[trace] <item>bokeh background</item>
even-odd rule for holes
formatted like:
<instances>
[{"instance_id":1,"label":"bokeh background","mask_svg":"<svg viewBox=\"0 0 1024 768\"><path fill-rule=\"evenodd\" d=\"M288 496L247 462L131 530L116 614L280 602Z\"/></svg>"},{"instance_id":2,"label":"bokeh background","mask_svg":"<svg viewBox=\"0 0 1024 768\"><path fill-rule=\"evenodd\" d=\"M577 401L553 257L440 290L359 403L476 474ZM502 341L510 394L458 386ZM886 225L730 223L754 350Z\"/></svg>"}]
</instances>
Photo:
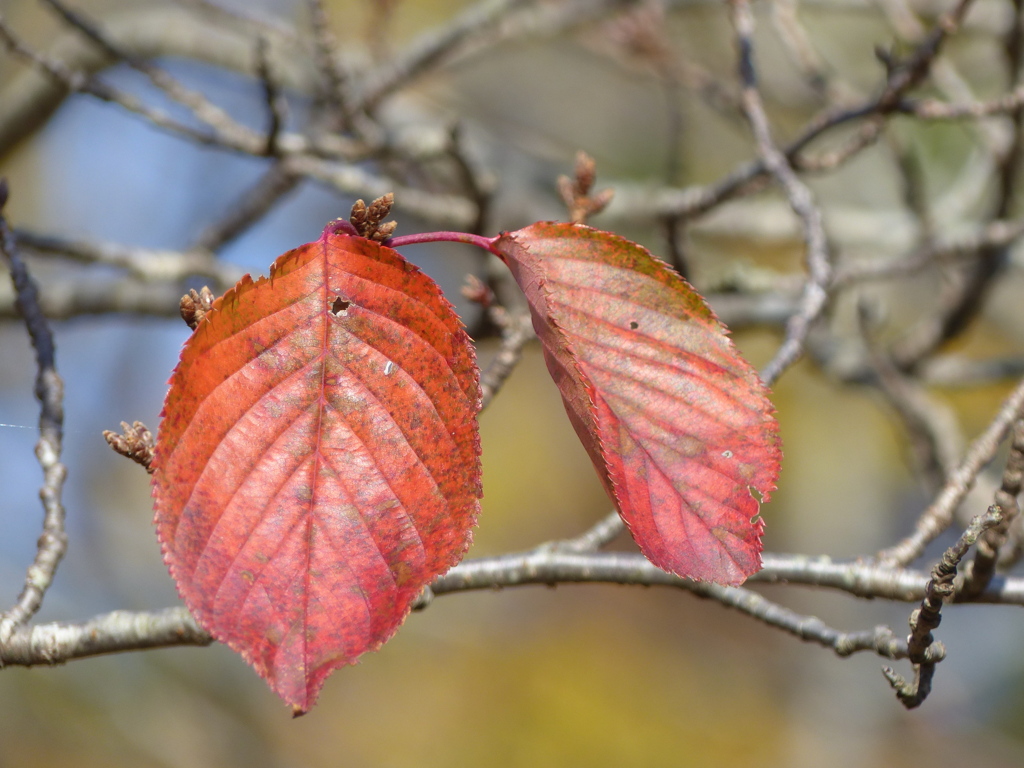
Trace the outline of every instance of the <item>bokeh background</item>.
<instances>
[{"instance_id":1,"label":"bokeh background","mask_svg":"<svg viewBox=\"0 0 1024 768\"><path fill-rule=\"evenodd\" d=\"M950 654L937 670L934 693L919 711L905 713L882 678L879 659L866 654L842 660L684 592L609 586L565 586L446 596L411 618L385 649L332 676L312 713L296 721L242 660L223 647L170 649L75 662L61 668L0 671L0 766L395 766L696 766L860 768L964 763L998 767L1024 764L1024 617L1017 608L959 607L946 611L939 634ZM747 132L687 92L667 90L655 72L597 24L569 36L520 40L423 79L394 106L407 120L460 125L499 182L490 231L563 216L554 189L579 148L593 155L603 184L690 184L714 181L754 152ZM38 620L78 620L116 608L153 609L178 603L152 530L148 478L140 468L108 451L100 431L137 419L156 426L167 379L189 330L177 320L99 315L56 323L59 368L67 384L66 487L70 549ZM10 180L9 221L32 231L181 250L263 171L266 162L196 146L87 96L71 96L41 128L0 155L0 173ZM779 491L765 509L767 549L849 557L872 554L906 531L927 499L910 471L904 438L887 405L869 390L838 385L803 362L783 377L775 391L786 455ZM486 498L470 557L519 550L580 532L611 509L533 346L482 421ZM0 603L14 601L33 555L40 522L31 350L22 326L11 320L0 329ZM863 252L906 247L903 191L882 146L813 185L827 199L826 218ZM710 224L690 236L693 281L711 287L738 269L776 275L800 269L799 234L775 196L751 212L767 218L769 234ZM852 88L869 94L882 77L873 49L895 40L884 13L867 1L801 4L800 15L825 62ZM260 273L283 251L315 238L326 221L347 214L353 199L307 182L220 255L245 270ZM664 18L666 39L725 83L732 78L734 55L723 5L696 1L676 5ZM775 128L784 137L814 112L815 98L774 36L768 4L759 5L758 61ZM972 139L962 125L918 126L907 121L892 128L919 159L935 204L970 171ZM911 607L785 587L765 587L764 594L843 629L905 625ZM994 95L1006 84L992 36L1009 18L1009 3L983 0L950 50L981 95ZM241 119L259 125L263 109L257 81L195 62L169 59L161 64ZM975 357L1023 352L1016 267L999 288L1009 297L972 329L956 352ZM395 50L470 4L454 0L395 1L386 44ZM476 310L458 297L458 286L480 263L456 246L406 250L440 282L472 327ZM327 1L335 33L353 53L368 51L371 24L385 2ZM44 48L67 31L33 0L0 0L0 13L28 42ZM1009 386L939 391L972 436L986 424ZM305 4L289 0L235 1L234 6L288 27L307 29ZM768 360L781 336L772 330L736 329L735 340L756 366ZM81 0L77 6L105 19L158 4L145 0ZM103 268L33 259L40 279L78 279ZM159 101L138 74L117 66L103 76L125 90ZM658 231L600 217L594 220L664 251ZM22 73L24 64L0 53L0 89ZM934 284L899 290L910 307L934 294ZM399 233L418 231L416 220L399 215ZM484 361L497 347L488 339L479 346Z\"/></svg>"}]
</instances>

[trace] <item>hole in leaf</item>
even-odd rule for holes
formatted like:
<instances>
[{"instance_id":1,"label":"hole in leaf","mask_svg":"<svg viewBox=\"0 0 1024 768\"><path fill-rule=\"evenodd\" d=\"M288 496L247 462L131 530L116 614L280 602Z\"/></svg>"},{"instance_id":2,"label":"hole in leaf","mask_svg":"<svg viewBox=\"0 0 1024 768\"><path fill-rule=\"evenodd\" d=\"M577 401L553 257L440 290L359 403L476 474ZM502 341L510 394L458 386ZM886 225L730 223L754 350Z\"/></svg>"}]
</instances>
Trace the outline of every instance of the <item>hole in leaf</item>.
<instances>
[{"instance_id":1,"label":"hole in leaf","mask_svg":"<svg viewBox=\"0 0 1024 768\"><path fill-rule=\"evenodd\" d=\"M331 305L330 311L335 317L347 315L347 309L351 306L351 302L338 296Z\"/></svg>"},{"instance_id":2,"label":"hole in leaf","mask_svg":"<svg viewBox=\"0 0 1024 768\"><path fill-rule=\"evenodd\" d=\"M638 322L634 321L629 322L630 329L635 330L638 328Z\"/></svg>"}]
</instances>

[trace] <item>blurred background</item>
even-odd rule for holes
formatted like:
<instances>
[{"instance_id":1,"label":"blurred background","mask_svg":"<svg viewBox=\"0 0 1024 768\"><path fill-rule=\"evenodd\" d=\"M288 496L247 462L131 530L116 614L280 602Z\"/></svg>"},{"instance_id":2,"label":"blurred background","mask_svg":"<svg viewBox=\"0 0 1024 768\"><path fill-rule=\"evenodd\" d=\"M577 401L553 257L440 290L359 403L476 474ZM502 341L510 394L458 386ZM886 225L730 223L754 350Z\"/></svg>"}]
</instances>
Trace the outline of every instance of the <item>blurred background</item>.
<instances>
[{"instance_id":1,"label":"blurred background","mask_svg":"<svg viewBox=\"0 0 1024 768\"><path fill-rule=\"evenodd\" d=\"M561 586L445 596L414 616L385 648L329 679L313 712L296 720L240 658L224 647L169 649L0 672L0 766L619 766L856 767L955 764L1016 767L1024 763L1024 616L1017 608L986 606L947 608L938 635L950 651L921 710L904 712L868 653L843 660L685 592L611 586ZM707 99L707 88L735 89L734 47L724 4L693 0L674 3L592 3L605 10L563 30L540 27L457 57L411 81L380 106L394 135L457 129L467 151L494 186L486 233L565 215L555 188L580 148L597 159L598 185L616 187L621 200L592 222L669 253L661 226L627 211L630 194L713 182L756 153L742 120ZM71 546L37 621L80 620L114 609L157 609L179 602L154 536L147 474L106 447L100 432L137 419L155 428L169 376L188 331L169 306L147 312L82 314L55 323L59 369L66 381L65 497ZM0 173L10 181L7 220L26 231L169 251L184 251L264 174L272 161L195 144L89 95L71 95L44 117L12 127L0 108ZM767 551L867 557L906 533L929 498L893 409L872 389L842 382L820 365L802 361L774 387L786 455L779 489L765 509ZM533 344L482 420L485 497L471 557L521 550L580 533L611 509ZM990 202L992 181L974 125L923 123L896 118L885 139L833 172L809 178L842 258L898 258L926 235L896 158L910 158L938 234L958 233ZM908 48L916 27L934 22L936 6L842 0L758 3L757 61L774 131L786 140L828 99L867 97L885 78L874 47ZM10 318L0 328L0 604L14 602L34 553L40 522L32 352L22 325ZM684 248L690 280L707 294L760 283L781 293L802 270L800 232L780 195L769 192L717 208L687 230ZM453 0L327 0L331 29L354 66L386 60L474 4ZM260 275L280 253L317 237L325 222L347 214L357 194L308 179L296 184L264 217L216 251L223 264ZM128 28L151 13L198 14L211 25L249 24L309 49L309 8L300 0L217 1L247 19L218 16L202 1L81 0L75 5L111 28ZM946 55L980 99L1008 90L1001 37L1015 22L1009 2L979 0ZM985 311L949 352L960 360L1024 354L1020 270L1012 260ZM158 63L249 127L267 122L260 80L183 51ZM769 597L847 631L888 624L903 633L911 607L777 585L757 588ZM476 308L458 295L467 272L486 277L490 266L467 248L447 245L403 250L438 280L480 341L481 362L498 348ZM0 0L3 20L37 51L62 51L74 33L37 0ZM932 388L969 439L986 425L1013 381ZM889 329L929 307L942 280L938 270L869 290ZM136 285L113 266L35 255L29 264L44 287L94 280L118 290ZM779 323L737 323L733 338L756 367L769 360L781 338ZM827 82L817 90L782 41L786 11L796 13ZM103 82L174 112L147 79L123 64L102 71ZM279 65L291 124L297 130L316 108L308 93L290 89L286 56ZM26 81L26 62L0 53L0 106ZM439 227L400 206L399 235ZM856 301L843 297L829 323L848 328ZM966 519L991 503L984 491L965 504ZM195 277L174 284L173 296L204 283ZM929 564L951 539L929 549Z\"/></svg>"}]
</instances>

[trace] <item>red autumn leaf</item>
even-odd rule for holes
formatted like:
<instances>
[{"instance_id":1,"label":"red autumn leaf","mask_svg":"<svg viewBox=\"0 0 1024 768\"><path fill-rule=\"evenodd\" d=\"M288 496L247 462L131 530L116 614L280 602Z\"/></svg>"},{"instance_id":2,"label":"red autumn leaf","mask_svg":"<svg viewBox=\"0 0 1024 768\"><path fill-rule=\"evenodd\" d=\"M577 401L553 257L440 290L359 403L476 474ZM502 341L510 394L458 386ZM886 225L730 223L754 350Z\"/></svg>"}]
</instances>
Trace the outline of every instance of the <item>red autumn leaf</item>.
<instances>
[{"instance_id":1,"label":"red autumn leaf","mask_svg":"<svg viewBox=\"0 0 1024 768\"><path fill-rule=\"evenodd\" d=\"M170 383L153 466L156 523L166 562L190 611L213 636L240 653L297 712L309 710L329 672L380 646L397 630L423 586L457 562L468 546L479 505L478 373L470 340L436 284L391 249L365 239L336 233L328 226L320 240L282 255L268 277L254 282L248 276L217 302L186 344Z\"/></svg>"},{"instance_id":2,"label":"red autumn leaf","mask_svg":"<svg viewBox=\"0 0 1024 768\"><path fill-rule=\"evenodd\" d=\"M574 224L542 223L499 237L493 247L507 263L527 297L549 370L561 392L569 417L642 552L656 565L684 577L736 585L760 568L762 522L753 490L766 500L774 488L781 457L777 423L763 383L738 353L704 300L677 274L638 245L611 234Z\"/></svg>"}]
</instances>

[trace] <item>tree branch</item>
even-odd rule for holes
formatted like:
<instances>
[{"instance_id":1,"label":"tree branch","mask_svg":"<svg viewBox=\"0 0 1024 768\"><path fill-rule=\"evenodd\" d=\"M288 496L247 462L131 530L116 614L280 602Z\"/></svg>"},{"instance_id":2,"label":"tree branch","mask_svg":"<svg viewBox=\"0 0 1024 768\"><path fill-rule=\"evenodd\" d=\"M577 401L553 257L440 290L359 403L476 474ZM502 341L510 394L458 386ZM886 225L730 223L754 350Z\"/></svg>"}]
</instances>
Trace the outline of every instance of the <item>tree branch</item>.
<instances>
[{"instance_id":1,"label":"tree branch","mask_svg":"<svg viewBox=\"0 0 1024 768\"><path fill-rule=\"evenodd\" d=\"M908 682L890 667L884 667L883 673L895 691L899 700L909 709L915 708L923 702L930 692L935 665L945 657L945 649L942 644L935 641L932 632L940 625L942 605L954 595L954 581L958 566L969 549L977 542L978 538L1002 522L1002 516L997 507L991 507L986 514L977 517L954 545L948 549L933 569L920 606L910 617L911 633L907 641L907 657L913 662L915 669L914 682Z\"/></svg>"},{"instance_id":2,"label":"tree branch","mask_svg":"<svg viewBox=\"0 0 1024 768\"><path fill-rule=\"evenodd\" d=\"M40 493L44 513L43 524L34 561L28 568L24 587L14 606L0 616L0 646L15 629L23 625L38 611L66 549L65 513L61 497L67 470L61 461L63 422L63 403L64 385L55 367L55 347L53 337L38 300L38 292L35 284L17 253L14 239L5 218L0 214L0 256L9 270L17 296L17 308L22 316L36 354L37 369L35 394L41 405L39 423L40 436L35 452L45 478ZM0 213L7 200L8 192L6 181L0 180Z\"/></svg>"},{"instance_id":3,"label":"tree branch","mask_svg":"<svg viewBox=\"0 0 1024 768\"><path fill-rule=\"evenodd\" d=\"M806 249L808 276L796 313L788 319L785 339L772 359L761 372L761 379L770 387L784 371L802 355L804 344L812 323L824 310L828 300L828 286L832 276L831 258L820 211L809 188L798 178L787 158L775 145L757 86L753 52L754 19L748 0L730 0L729 4L739 52L739 69L741 85L741 105L753 131L759 155L765 168L783 189L793 211L801 221Z\"/></svg>"},{"instance_id":4,"label":"tree branch","mask_svg":"<svg viewBox=\"0 0 1024 768\"><path fill-rule=\"evenodd\" d=\"M51 665L105 654L184 645L208 645L214 641L195 621L184 607L176 607L153 613L143 612L117 611L97 616L81 624L52 623L18 627L0 647L0 667Z\"/></svg>"},{"instance_id":5,"label":"tree branch","mask_svg":"<svg viewBox=\"0 0 1024 768\"><path fill-rule=\"evenodd\" d=\"M955 510L973 485L982 468L990 461L1013 423L1019 416L1024 405L1024 380L1021 380L1013 392L1004 402L996 416L983 433L971 444L959 466L950 474L945 485L928 508L921 515L912 534L894 546L880 553L878 557L881 562L893 565L905 565L920 556L926 546L951 524Z\"/></svg>"},{"instance_id":6,"label":"tree branch","mask_svg":"<svg viewBox=\"0 0 1024 768\"><path fill-rule=\"evenodd\" d=\"M421 608L435 596L533 585L602 584L673 587L716 600L795 635L830 648L842 656L868 649L888 658L905 658L905 646L884 627L846 634L830 628L813 617L800 616L747 590L694 582L660 570L638 553L563 551L551 546L536 550L464 561L436 580L416 607ZM49 624L18 629L6 644L0 642L0 666L14 664L26 666L56 663L98 654L174 645L204 645L211 641L183 608L171 608L157 613L117 611L80 624ZM918 603L926 597L929 579L928 573L861 561L834 562L825 557L765 553L763 570L750 579L748 584L790 584L841 591L859 597ZM1024 606L1024 578L996 576L980 595L965 602L975 603ZM954 595L953 602L966 601Z\"/></svg>"}]
</instances>

